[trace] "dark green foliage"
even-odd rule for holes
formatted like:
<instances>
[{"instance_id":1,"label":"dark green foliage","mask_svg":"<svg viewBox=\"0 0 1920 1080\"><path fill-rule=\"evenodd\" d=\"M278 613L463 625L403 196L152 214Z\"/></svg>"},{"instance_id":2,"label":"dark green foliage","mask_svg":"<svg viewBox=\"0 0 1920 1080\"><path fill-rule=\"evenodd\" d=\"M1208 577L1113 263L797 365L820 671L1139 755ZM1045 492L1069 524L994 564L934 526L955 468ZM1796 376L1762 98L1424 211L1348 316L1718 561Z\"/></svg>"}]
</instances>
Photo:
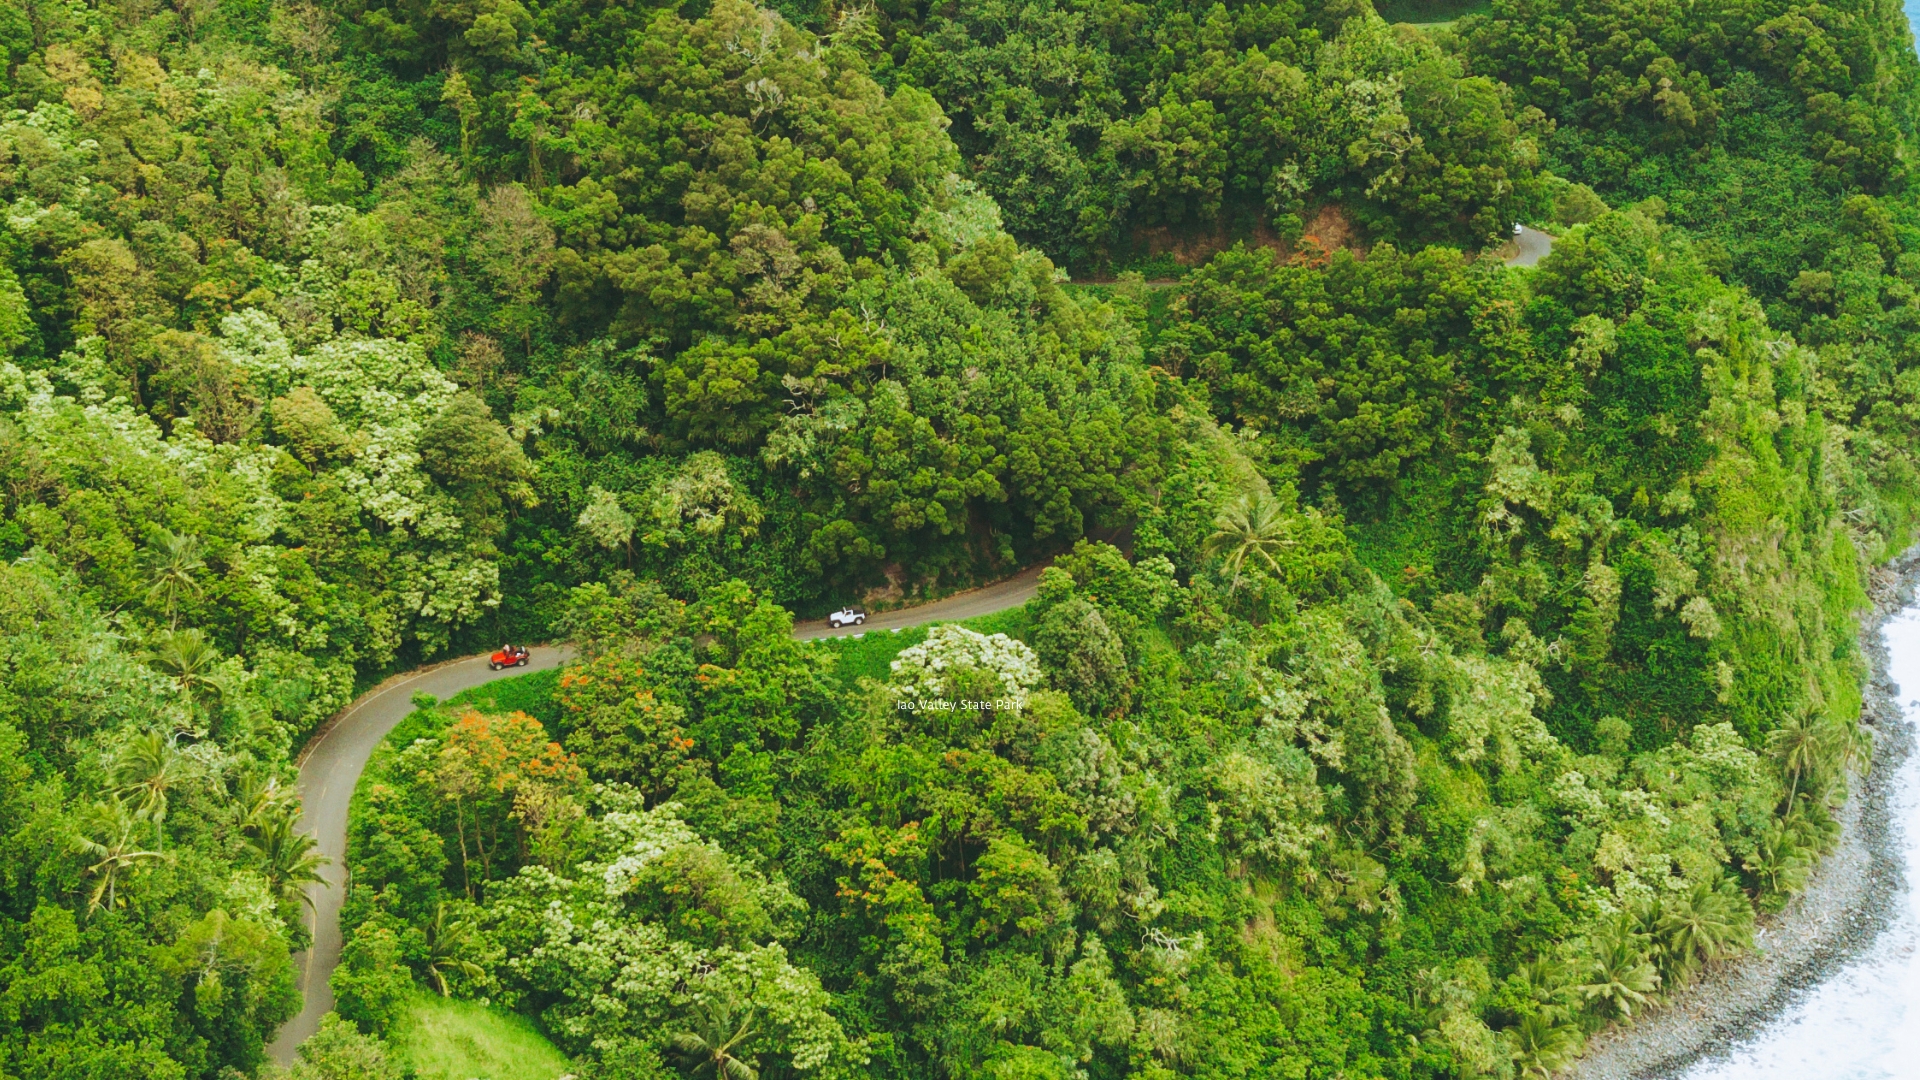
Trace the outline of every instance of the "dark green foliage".
<instances>
[{"instance_id":1,"label":"dark green foliage","mask_svg":"<svg viewBox=\"0 0 1920 1080\"><path fill-rule=\"evenodd\" d=\"M1363 8L1304 8L1299 4L1194 5L1160 2L1094 10L1053 3L882 6L878 25L897 84L927 87L955 119L955 137L979 183L999 202L1012 233L1078 270L1123 260L1248 232L1294 242L1321 203L1340 202L1381 235L1477 245L1495 237L1532 208L1534 139L1541 133L1497 81L1464 76L1458 61L1418 35L1397 35Z\"/></svg>"},{"instance_id":2,"label":"dark green foliage","mask_svg":"<svg viewBox=\"0 0 1920 1080\"><path fill-rule=\"evenodd\" d=\"M1068 692L1083 711L1100 716L1114 709L1124 709L1128 699L1130 680L1125 652L1118 637L1098 608L1086 601L1074 597L1052 605L1038 621L1033 633L1034 647L1050 673L1055 685Z\"/></svg>"},{"instance_id":3,"label":"dark green foliage","mask_svg":"<svg viewBox=\"0 0 1920 1080\"><path fill-rule=\"evenodd\" d=\"M392 931L384 927L370 927L356 933L343 950L340 963L333 973L330 983L339 1016L358 1025L364 1033L384 1035L401 1017L414 990L413 976L400 962L400 947Z\"/></svg>"}]
</instances>

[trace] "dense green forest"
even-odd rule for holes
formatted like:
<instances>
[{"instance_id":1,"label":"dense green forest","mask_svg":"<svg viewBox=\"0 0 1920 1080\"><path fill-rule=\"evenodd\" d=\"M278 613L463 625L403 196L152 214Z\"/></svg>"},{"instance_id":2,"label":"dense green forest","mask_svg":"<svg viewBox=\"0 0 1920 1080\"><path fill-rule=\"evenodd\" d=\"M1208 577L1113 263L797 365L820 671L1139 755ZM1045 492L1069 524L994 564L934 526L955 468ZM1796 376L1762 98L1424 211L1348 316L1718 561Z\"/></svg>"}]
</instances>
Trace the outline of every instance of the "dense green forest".
<instances>
[{"instance_id":1,"label":"dense green forest","mask_svg":"<svg viewBox=\"0 0 1920 1080\"><path fill-rule=\"evenodd\" d=\"M516 1012L588 1078L1543 1077L1729 956L1803 884L1874 741L1858 720L1867 573L1908 546L1920 493L1920 196L1909 173L1920 87L1911 31L1891 2L1498 0L1474 14L1391 25L1363 1L610 2L606 0L23 0L0 11L0 1078L223 1078L269 1072L263 1046L298 1006L293 963L319 858L296 826L293 756L324 719L386 674L508 638L571 642L570 666L470 701L418 701L357 792L337 1012L291 1070L301 1080L387 1080L409 1067L389 1045L424 994ZM935 596L1045 563L1036 600L992 622L840 644L793 640L794 618ZM1537 268L1500 259L1516 221L1558 237Z\"/></svg>"}]
</instances>

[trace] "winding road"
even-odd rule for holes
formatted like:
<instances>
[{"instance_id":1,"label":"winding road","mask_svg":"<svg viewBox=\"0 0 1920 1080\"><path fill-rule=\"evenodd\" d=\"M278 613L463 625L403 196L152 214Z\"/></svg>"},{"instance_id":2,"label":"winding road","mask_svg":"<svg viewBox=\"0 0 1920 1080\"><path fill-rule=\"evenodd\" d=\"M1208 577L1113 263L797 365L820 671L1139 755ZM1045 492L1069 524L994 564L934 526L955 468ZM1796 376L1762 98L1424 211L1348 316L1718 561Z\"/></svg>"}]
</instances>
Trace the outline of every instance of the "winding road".
<instances>
[{"instance_id":1,"label":"winding road","mask_svg":"<svg viewBox=\"0 0 1920 1080\"><path fill-rule=\"evenodd\" d=\"M280 1029L268 1052L279 1064L291 1065L297 1046L318 1030L321 1018L333 1007L329 978L338 962L342 946L339 916L346 890L346 837L350 801L359 778L375 747L413 708L412 695L423 691L443 699L486 682L556 667L566 658L564 648L532 648L527 667L491 671L484 655L448 662L390 678L352 703L309 742L300 759L298 788L303 807L298 829L316 836L318 849L330 861L322 871L326 882L309 886L311 947L295 957L298 984L303 994L303 1009Z\"/></svg>"},{"instance_id":2,"label":"winding road","mask_svg":"<svg viewBox=\"0 0 1920 1080\"><path fill-rule=\"evenodd\" d=\"M920 605L871 614L864 626L834 629L823 620L796 623L793 637L802 640L826 637L856 636L867 632L903 629L936 621L955 621L991 614L1023 604L1035 595L1042 566L1034 566L1013 577L979 588Z\"/></svg>"},{"instance_id":3,"label":"winding road","mask_svg":"<svg viewBox=\"0 0 1920 1080\"><path fill-rule=\"evenodd\" d=\"M491 671L484 655L455 660L392 677L356 700L310 741L300 757L298 786L303 808L297 828L316 837L318 849L330 861L322 872L326 882L309 886L311 947L295 957L298 984L303 996L303 1010L280 1028L268 1052L281 1065L291 1065L298 1045L315 1032L333 1003L329 979L339 960L342 946L339 916L346 891L346 840L350 800L373 750L412 709L412 695L424 692L443 700L489 682L559 666L569 655L565 648L534 647L526 667ZM1036 594L1040 566L1003 581L918 606L873 614L863 627L833 629L824 620L796 623L793 635L798 639L846 636L977 617L1019 606Z\"/></svg>"}]
</instances>

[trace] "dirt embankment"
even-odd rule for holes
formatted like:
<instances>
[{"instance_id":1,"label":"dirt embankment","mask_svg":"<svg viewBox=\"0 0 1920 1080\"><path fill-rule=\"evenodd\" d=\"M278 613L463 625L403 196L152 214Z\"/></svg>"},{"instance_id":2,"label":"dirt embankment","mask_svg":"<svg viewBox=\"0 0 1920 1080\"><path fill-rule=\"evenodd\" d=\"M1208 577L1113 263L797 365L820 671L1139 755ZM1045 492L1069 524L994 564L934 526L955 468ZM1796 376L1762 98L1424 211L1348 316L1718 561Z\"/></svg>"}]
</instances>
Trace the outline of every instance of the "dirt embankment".
<instances>
[{"instance_id":1,"label":"dirt embankment","mask_svg":"<svg viewBox=\"0 0 1920 1080\"><path fill-rule=\"evenodd\" d=\"M1350 250L1364 258L1366 247L1351 219L1340 206L1329 204L1317 209L1295 242L1280 236L1266 221L1257 221L1249 228L1230 228L1223 223L1207 228L1152 226L1135 229L1130 238L1134 251L1149 259L1168 254L1177 265L1190 268L1200 266L1219 253L1241 243L1278 252L1283 258L1301 257L1319 263L1338 250ZM1118 279L1104 275L1075 279L1075 284L1109 284Z\"/></svg>"}]
</instances>

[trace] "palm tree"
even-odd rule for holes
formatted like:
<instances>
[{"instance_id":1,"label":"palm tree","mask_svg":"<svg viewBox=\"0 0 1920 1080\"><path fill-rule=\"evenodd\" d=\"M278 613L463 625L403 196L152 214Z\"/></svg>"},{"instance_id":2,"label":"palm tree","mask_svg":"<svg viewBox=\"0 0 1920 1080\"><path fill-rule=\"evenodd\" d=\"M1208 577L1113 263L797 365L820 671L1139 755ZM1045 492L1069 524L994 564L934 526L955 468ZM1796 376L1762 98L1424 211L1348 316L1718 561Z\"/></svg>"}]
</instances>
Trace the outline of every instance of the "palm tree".
<instances>
[{"instance_id":1,"label":"palm tree","mask_svg":"<svg viewBox=\"0 0 1920 1080\"><path fill-rule=\"evenodd\" d=\"M291 817L298 816L297 792L281 785L278 776L269 776L263 781L257 773L246 773L239 779L234 796L234 803L240 809L243 826L249 829L259 828L271 819L284 816Z\"/></svg>"},{"instance_id":2,"label":"palm tree","mask_svg":"<svg viewBox=\"0 0 1920 1080\"><path fill-rule=\"evenodd\" d=\"M1768 745L1792 780L1788 804L1789 809L1794 805L1802 779L1820 768L1827 755L1828 733L1816 717L1810 714L1803 713L1788 718L1768 736Z\"/></svg>"},{"instance_id":3,"label":"palm tree","mask_svg":"<svg viewBox=\"0 0 1920 1080\"><path fill-rule=\"evenodd\" d=\"M1766 894L1778 895L1796 892L1803 886L1807 875L1812 870L1812 860L1803 848L1798 832L1782 820L1777 818L1770 821L1757 838L1754 853L1742 859L1742 867L1756 877Z\"/></svg>"},{"instance_id":4,"label":"palm tree","mask_svg":"<svg viewBox=\"0 0 1920 1080\"><path fill-rule=\"evenodd\" d=\"M198 595L200 588L194 574L205 568L204 545L200 536L176 534L163 528L158 539L144 554L149 584L147 595L148 603L162 606L169 616L169 628L177 628L177 615L180 599Z\"/></svg>"},{"instance_id":5,"label":"palm tree","mask_svg":"<svg viewBox=\"0 0 1920 1080\"><path fill-rule=\"evenodd\" d=\"M1539 1004L1557 1008L1564 1004L1570 971L1568 964L1562 959L1553 955L1543 955L1518 966L1516 973L1526 982L1530 998Z\"/></svg>"},{"instance_id":6,"label":"palm tree","mask_svg":"<svg viewBox=\"0 0 1920 1080\"><path fill-rule=\"evenodd\" d=\"M750 1007L736 1025L732 1002L722 1001L696 1006L692 1018L692 1030L675 1034L671 1039L673 1049L692 1061L692 1074L696 1076L710 1069L716 1080L757 1080L757 1070L751 1060L736 1056L755 1033L752 1027L753 1011Z\"/></svg>"},{"instance_id":7,"label":"palm tree","mask_svg":"<svg viewBox=\"0 0 1920 1080\"><path fill-rule=\"evenodd\" d=\"M1279 503L1269 494L1262 492L1243 496L1222 510L1214 521L1215 532L1207 538L1204 548L1207 554L1221 556L1225 566L1233 572L1233 582L1229 592L1238 590L1246 562L1251 558L1277 574L1280 569L1275 554L1293 545L1292 522Z\"/></svg>"},{"instance_id":8,"label":"palm tree","mask_svg":"<svg viewBox=\"0 0 1920 1080\"><path fill-rule=\"evenodd\" d=\"M246 843L260 859L262 872L276 898L284 902L298 901L311 906L313 901L303 887L310 883L326 883L319 870L330 860L315 850L316 842L313 836L295 831L291 815L282 814L267 818L250 827Z\"/></svg>"},{"instance_id":9,"label":"palm tree","mask_svg":"<svg viewBox=\"0 0 1920 1080\"><path fill-rule=\"evenodd\" d=\"M155 730L134 735L123 747L114 765L113 778L122 794L136 794L139 800L137 812L154 822L157 848L164 850L164 821L168 808L170 790L183 782L185 770L181 758L171 738Z\"/></svg>"},{"instance_id":10,"label":"palm tree","mask_svg":"<svg viewBox=\"0 0 1920 1080\"><path fill-rule=\"evenodd\" d=\"M1834 765L1844 770L1870 761L1874 747L1873 733L1861 724L1853 721L1837 721L1832 734Z\"/></svg>"},{"instance_id":11,"label":"palm tree","mask_svg":"<svg viewBox=\"0 0 1920 1080\"><path fill-rule=\"evenodd\" d=\"M204 634L197 629L169 631L159 636L157 644L148 654L153 663L172 678L184 694L192 697L199 688L218 688L211 674L223 657L217 649L206 641Z\"/></svg>"},{"instance_id":12,"label":"palm tree","mask_svg":"<svg viewBox=\"0 0 1920 1080\"><path fill-rule=\"evenodd\" d=\"M120 876L142 862L160 860L166 857L162 852L141 850L135 835L141 831L141 819L115 794L105 801L94 803L83 815L81 832L74 837L73 850L95 860L87 869L87 874L98 879L89 901L89 910L116 906L117 884Z\"/></svg>"},{"instance_id":13,"label":"palm tree","mask_svg":"<svg viewBox=\"0 0 1920 1080\"><path fill-rule=\"evenodd\" d=\"M472 927L469 922L449 915L449 903L443 900L436 905L433 921L426 927L427 969L443 998L451 996L446 976L449 971L476 980L484 975L484 968L466 958L466 953L473 943Z\"/></svg>"},{"instance_id":14,"label":"palm tree","mask_svg":"<svg viewBox=\"0 0 1920 1080\"><path fill-rule=\"evenodd\" d=\"M1583 977L1588 980L1571 988L1589 1002L1601 1002L1623 1019L1630 1019L1635 1008L1646 1006L1660 985L1660 975L1647 959L1638 935L1633 930L1630 916L1622 916L1611 925L1595 932L1590 941L1593 954L1586 966Z\"/></svg>"},{"instance_id":15,"label":"palm tree","mask_svg":"<svg viewBox=\"0 0 1920 1080\"><path fill-rule=\"evenodd\" d=\"M1507 1033L1513 1057L1520 1068L1519 1075L1528 1080L1545 1080L1570 1063L1580 1050L1582 1041L1579 1028L1572 1024L1558 1021L1552 1016L1542 1013L1524 1017Z\"/></svg>"},{"instance_id":16,"label":"palm tree","mask_svg":"<svg viewBox=\"0 0 1920 1080\"><path fill-rule=\"evenodd\" d=\"M1669 968L1669 980L1690 975L1699 964L1722 958L1743 945L1750 936L1751 909L1737 889L1716 888L1714 883L1698 882L1687 895L1667 897L1662 903L1655 931Z\"/></svg>"}]
</instances>

